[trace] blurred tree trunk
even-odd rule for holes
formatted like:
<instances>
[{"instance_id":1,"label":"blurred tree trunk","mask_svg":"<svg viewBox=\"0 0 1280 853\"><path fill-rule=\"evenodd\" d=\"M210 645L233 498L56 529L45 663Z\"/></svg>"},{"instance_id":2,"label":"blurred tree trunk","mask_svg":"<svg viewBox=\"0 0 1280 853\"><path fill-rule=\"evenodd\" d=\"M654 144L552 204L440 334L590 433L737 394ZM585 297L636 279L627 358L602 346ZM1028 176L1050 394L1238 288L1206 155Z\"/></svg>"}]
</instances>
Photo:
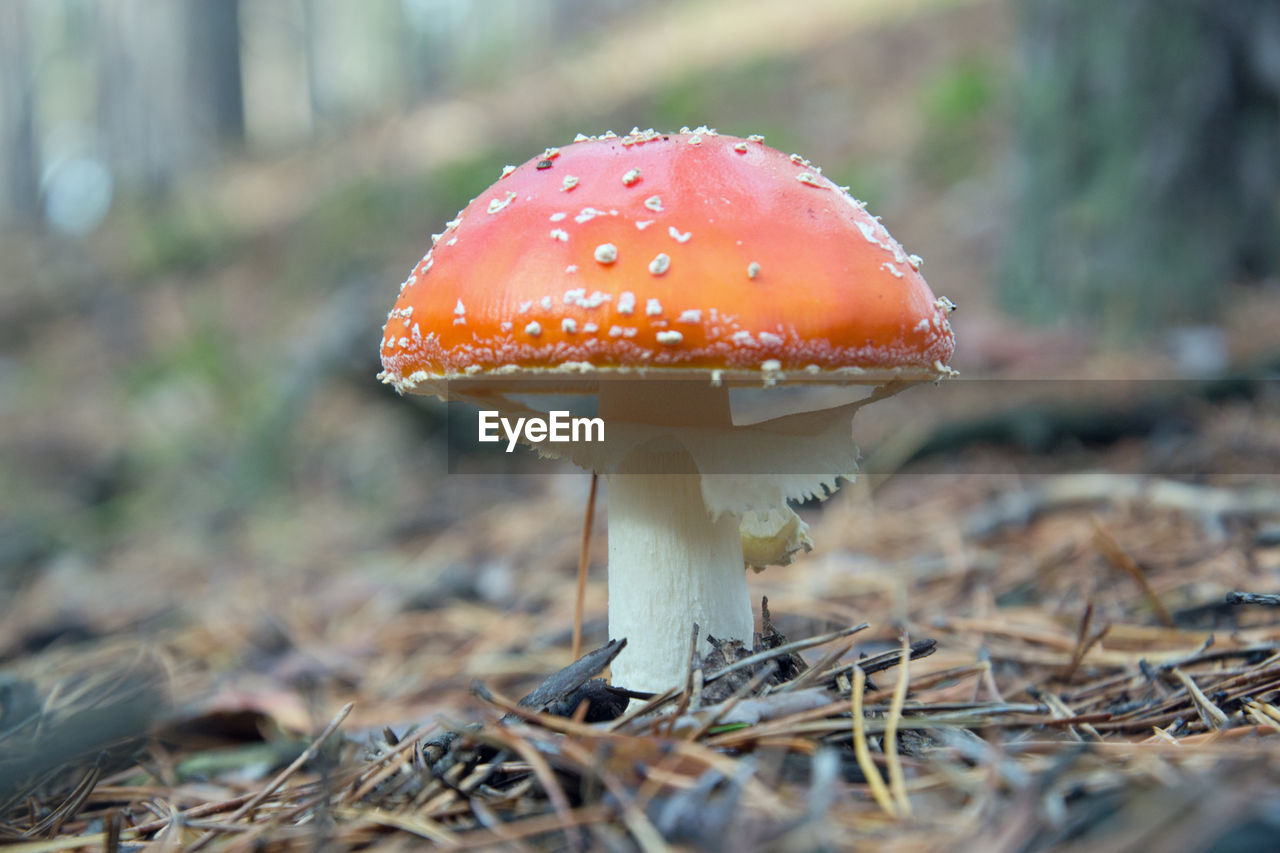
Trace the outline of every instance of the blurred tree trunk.
<instances>
[{"instance_id":1,"label":"blurred tree trunk","mask_svg":"<svg viewBox=\"0 0 1280 853\"><path fill-rule=\"evenodd\" d=\"M176 178L192 160L193 136L189 115L189 93L184 72L186 45L181 37L186 5L157 0L117 0L99 5L101 21L98 86L98 122L113 169L143 190L148 198L162 199Z\"/></svg>"},{"instance_id":2,"label":"blurred tree trunk","mask_svg":"<svg viewBox=\"0 0 1280 853\"><path fill-rule=\"evenodd\" d=\"M194 120L204 133L221 143L239 144L243 141L245 128L241 65L239 0L189 0L187 27L188 58Z\"/></svg>"},{"instance_id":3,"label":"blurred tree trunk","mask_svg":"<svg viewBox=\"0 0 1280 853\"><path fill-rule=\"evenodd\" d=\"M1268 0L1023 0L1020 11L1024 66L1019 84L1019 151L1016 165L1014 221L1002 284L1002 301L1013 312L1047 322L1066 316L1098 318L1102 333L1115 337L1168 324L1211 321L1222 303L1222 285L1275 275L1280 242L1276 203L1280 195L1280 1Z\"/></svg>"},{"instance_id":4,"label":"blurred tree trunk","mask_svg":"<svg viewBox=\"0 0 1280 853\"><path fill-rule=\"evenodd\" d=\"M35 132L34 93L25 0L8 0L0 4L0 156L2 163L3 192L0 196L0 218L33 221L37 219L39 203L38 172Z\"/></svg>"}]
</instances>

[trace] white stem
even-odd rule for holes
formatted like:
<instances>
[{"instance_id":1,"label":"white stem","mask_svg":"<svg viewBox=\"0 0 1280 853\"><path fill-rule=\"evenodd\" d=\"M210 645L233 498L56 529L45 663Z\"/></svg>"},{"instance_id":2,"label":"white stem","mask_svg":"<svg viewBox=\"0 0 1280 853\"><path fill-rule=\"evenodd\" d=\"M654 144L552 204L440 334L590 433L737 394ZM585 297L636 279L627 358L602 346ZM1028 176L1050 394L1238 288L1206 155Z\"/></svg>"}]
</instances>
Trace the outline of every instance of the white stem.
<instances>
[{"instance_id":1,"label":"white stem","mask_svg":"<svg viewBox=\"0 0 1280 853\"><path fill-rule=\"evenodd\" d=\"M639 691L660 692L683 682L693 624L699 625L700 652L707 652L706 636L740 640L750 648L753 632L753 614L746 580L738 517L726 514L713 523L703 501L699 477L688 453L682 449L639 447L609 479L608 539L609 543L609 637L627 639L627 646L610 666L614 684Z\"/></svg>"}]
</instances>

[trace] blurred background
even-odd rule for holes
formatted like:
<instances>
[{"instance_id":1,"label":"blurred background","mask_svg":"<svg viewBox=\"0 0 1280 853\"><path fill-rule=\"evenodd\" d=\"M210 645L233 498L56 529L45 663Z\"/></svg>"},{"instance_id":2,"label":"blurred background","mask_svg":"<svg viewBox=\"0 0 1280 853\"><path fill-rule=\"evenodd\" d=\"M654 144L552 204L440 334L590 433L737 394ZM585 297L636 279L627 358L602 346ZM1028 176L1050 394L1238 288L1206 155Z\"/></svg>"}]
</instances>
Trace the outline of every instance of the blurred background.
<instances>
[{"instance_id":1,"label":"blurred background","mask_svg":"<svg viewBox=\"0 0 1280 853\"><path fill-rule=\"evenodd\" d=\"M322 683L374 691L375 720L419 712L440 685L562 665L586 477L444 477L442 408L401 400L376 381L379 329L400 282L451 216L511 164L581 132L707 125L805 155L867 202L908 250L923 255L930 285L959 304L955 366L969 379L1260 379L1279 359L1280 5L1270 0L812 0L796 5L767 0L5 0L0 5L0 644L0 664L113 636L157 642L211 684ZM602 640L604 593L597 546L587 635ZM1275 419L1259 421L1247 410L1236 431L1276 451ZM1249 452L1257 471L1276 473L1278 457ZM278 696L277 715L297 721L301 712Z\"/></svg>"}]
</instances>

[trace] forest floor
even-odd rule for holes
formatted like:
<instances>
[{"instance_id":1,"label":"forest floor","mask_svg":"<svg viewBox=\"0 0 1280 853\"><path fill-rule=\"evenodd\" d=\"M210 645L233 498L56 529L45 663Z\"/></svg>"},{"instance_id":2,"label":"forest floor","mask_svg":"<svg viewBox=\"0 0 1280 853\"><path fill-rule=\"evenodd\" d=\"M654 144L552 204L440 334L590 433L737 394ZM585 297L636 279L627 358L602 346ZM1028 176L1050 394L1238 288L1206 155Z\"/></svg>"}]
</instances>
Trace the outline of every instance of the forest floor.
<instances>
[{"instance_id":1,"label":"forest floor","mask_svg":"<svg viewBox=\"0 0 1280 853\"><path fill-rule=\"evenodd\" d=\"M1235 290L1221 327L1228 367L1188 381L1172 338L1113 351L1081 329L1022 330L991 308L1005 192L1010 25L1002 3L865 4L828 3L808 20L738 34L747 62L688 51L686 75L655 69L643 86L574 64L618 55L614 41L564 64L539 111L509 90L433 107L279 162L240 164L190 187L159 214L128 207L84 244L5 237L0 321L0 842L18 849L414 849L424 838L442 846L553 849L1265 849L1280 827L1280 610L1267 595L1280 592L1280 403L1273 346L1280 306L1274 290ZM509 163L579 129L630 128L635 116L750 133L804 153L859 190L909 247L923 246L933 287L956 300L961 380L913 390L858 415L868 474L824 503L802 506L817 547L794 565L750 577L786 641L823 640L783 659L775 649L726 677L706 661L697 689L668 697L647 716L575 720L573 694L606 665L605 487L592 531L583 649L600 650L573 662L574 585L589 475L547 463L505 473L447 473L448 411L393 397L373 380L381 312L428 235ZM513 704L555 673L564 673L524 707ZM617 81L618 89L575 90L580 79ZM510 124L470 124L459 117L507 115Z\"/></svg>"},{"instance_id":2,"label":"forest floor","mask_svg":"<svg viewBox=\"0 0 1280 853\"><path fill-rule=\"evenodd\" d=\"M1136 436L1102 449L1064 448L1045 458L982 445L907 466L877 489L850 487L807 514L818 549L795 565L752 578L752 593L767 598L773 626L789 641L820 641L799 651L804 667L772 672L779 649L732 677L715 680L710 660L693 693L670 696L654 712L621 718L597 690L588 719L571 719L581 686L607 664L607 650L590 654L526 708L512 701L567 663L585 475L552 475L479 511L420 532L402 553L413 573L369 567L339 576L247 576L196 591L181 578L154 577L148 590L129 588L126 576L92 584L98 604L74 625L46 622L55 581L35 582L4 626L11 665L6 681L0 764L10 785L2 831L24 851L98 847L114 832L123 850L142 837L175 849L402 848L413 836L457 848L527 843L535 848L878 849L1266 849L1280 801L1280 479L1247 471L1280 463L1280 412L1273 387L1194 412L1174 436ZM603 646L604 578L593 572L586 594L587 649ZM43 652L13 654L57 627L62 639ZM158 621L141 647L126 628ZM179 615L155 601L193 597ZM900 644L909 641L916 657L902 667Z\"/></svg>"}]
</instances>

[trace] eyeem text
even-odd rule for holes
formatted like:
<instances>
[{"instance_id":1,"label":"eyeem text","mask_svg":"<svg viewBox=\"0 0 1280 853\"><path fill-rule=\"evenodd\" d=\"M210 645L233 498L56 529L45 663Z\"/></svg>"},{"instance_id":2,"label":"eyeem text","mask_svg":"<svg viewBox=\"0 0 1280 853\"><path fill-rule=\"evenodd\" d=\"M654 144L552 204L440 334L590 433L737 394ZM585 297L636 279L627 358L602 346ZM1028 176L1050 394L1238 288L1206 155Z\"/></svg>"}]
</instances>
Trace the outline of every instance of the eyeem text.
<instances>
[{"instance_id":1,"label":"eyeem text","mask_svg":"<svg viewBox=\"0 0 1280 853\"><path fill-rule=\"evenodd\" d=\"M604 440L604 422L601 418L573 417L569 411L550 411L546 418L534 417L521 417L513 419L502 417L499 412L491 410L480 410L478 418L478 442L500 442L505 435L508 445L505 452L513 452L517 442L522 440L529 444L545 442L599 442Z\"/></svg>"}]
</instances>

